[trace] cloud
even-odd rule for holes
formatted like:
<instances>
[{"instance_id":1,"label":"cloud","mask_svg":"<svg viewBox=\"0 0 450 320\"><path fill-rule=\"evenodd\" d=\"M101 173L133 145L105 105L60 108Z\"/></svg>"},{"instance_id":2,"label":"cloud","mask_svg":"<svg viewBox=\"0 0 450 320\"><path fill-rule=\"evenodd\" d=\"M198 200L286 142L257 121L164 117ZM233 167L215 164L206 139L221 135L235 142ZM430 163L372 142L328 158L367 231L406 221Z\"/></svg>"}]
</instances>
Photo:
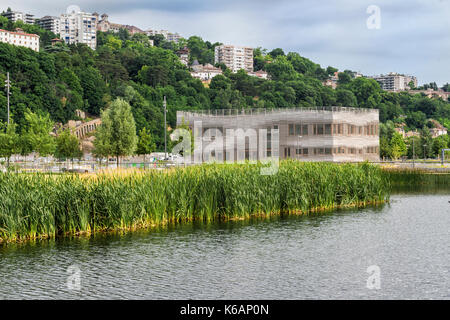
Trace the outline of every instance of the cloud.
<instances>
[{"instance_id":1,"label":"cloud","mask_svg":"<svg viewBox=\"0 0 450 320\"><path fill-rule=\"evenodd\" d=\"M416 75L421 83L436 81L439 85L449 81L450 50L450 0L404 0L400 1L382 0L342 0L338 1L290 0L189 0L130 0L126 1L110 0L87 1L25 0L20 1L2 0L3 6L32 13L37 16L61 14L68 5L75 4L89 12L108 13L111 21L126 24L132 24L144 29L150 28L165 29L178 32L183 36L199 35L207 40L240 45L259 46L270 49L280 47L286 52L295 51L326 67L330 65L343 69L357 70L369 75L394 71ZM368 30L365 22L369 16L366 12L367 7L372 4L379 5L381 12L381 30Z\"/></svg>"}]
</instances>

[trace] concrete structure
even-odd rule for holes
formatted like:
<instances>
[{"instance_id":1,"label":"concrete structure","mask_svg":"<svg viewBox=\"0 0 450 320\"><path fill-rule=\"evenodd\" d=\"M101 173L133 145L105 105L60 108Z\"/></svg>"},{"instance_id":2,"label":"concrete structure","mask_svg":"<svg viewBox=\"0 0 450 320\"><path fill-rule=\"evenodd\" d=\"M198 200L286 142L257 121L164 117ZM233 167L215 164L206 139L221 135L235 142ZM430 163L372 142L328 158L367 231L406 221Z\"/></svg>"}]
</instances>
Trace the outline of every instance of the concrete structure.
<instances>
[{"instance_id":1,"label":"concrete structure","mask_svg":"<svg viewBox=\"0 0 450 320\"><path fill-rule=\"evenodd\" d=\"M52 32L56 34L61 34L61 17L51 16L45 16L41 18L36 20L36 22L40 27L44 29Z\"/></svg>"},{"instance_id":2,"label":"concrete structure","mask_svg":"<svg viewBox=\"0 0 450 320\"><path fill-rule=\"evenodd\" d=\"M241 69L243 69L247 72L253 72L253 48L247 47L242 47L230 45L215 46L215 64L219 63L223 63L230 69L235 73Z\"/></svg>"},{"instance_id":3,"label":"concrete structure","mask_svg":"<svg viewBox=\"0 0 450 320\"><path fill-rule=\"evenodd\" d=\"M31 49L39 53L40 43L40 38L37 34L32 34L24 33L23 30L18 28L15 32L0 29L0 42L7 43L12 45L21 46Z\"/></svg>"},{"instance_id":4,"label":"concrete structure","mask_svg":"<svg viewBox=\"0 0 450 320\"><path fill-rule=\"evenodd\" d=\"M381 75L369 77L372 78L378 82L383 90L392 91L401 91L405 90L410 89L409 84L411 81L414 83L414 87L417 87L417 78L413 76L409 76L392 72L386 75Z\"/></svg>"},{"instance_id":5,"label":"concrete structure","mask_svg":"<svg viewBox=\"0 0 450 320\"><path fill-rule=\"evenodd\" d=\"M223 74L222 69L218 68L215 67L210 64L202 65L198 64L198 61L196 60L191 67L193 71L191 73L192 77L197 78L203 81L206 81L211 79L217 75Z\"/></svg>"},{"instance_id":6,"label":"concrete structure","mask_svg":"<svg viewBox=\"0 0 450 320\"><path fill-rule=\"evenodd\" d=\"M292 158L304 161L362 161L366 160L379 161L379 113L377 109L348 108L344 107L319 107L317 108L276 109L243 109L211 110L200 112L177 112L177 125L187 123L196 135L199 131L198 121L200 121L203 135L202 149L208 148L208 141L215 141L223 137L224 141L223 145L232 144L232 152L225 148L215 151L213 155L219 159L234 161L238 159L263 159L278 154L280 159ZM241 130L255 129L257 142L251 144L246 142L244 150L238 151L237 146L237 137L227 138L227 129ZM279 136L279 150L276 149L276 141L272 139L273 130L278 130ZM199 142L195 139L194 146L198 147ZM264 133L261 129L267 129L267 138ZM267 149L263 148L267 141Z\"/></svg>"},{"instance_id":7,"label":"concrete structure","mask_svg":"<svg viewBox=\"0 0 450 320\"><path fill-rule=\"evenodd\" d=\"M77 121L73 120L69 120L65 127L71 128L73 132L77 137L79 139L84 139L87 135L89 133L96 130L96 129L101 123L101 119L99 118L95 119L88 122Z\"/></svg>"},{"instance_id":8,"label":"concrete structure","mask_svg":"<svg viewBox=\"0 0 450 320\"><path fill-rule=\"evenodd\" d=\"M5 17L9 20L14 23L20 20L27 24L34 24L35 21L34 16L34 15L16 11L6 11L1 13L1 15Z\"/></svg>"},{"instance_id":9,"label":"concrete structure","mask_svg":"<svg viewBox=\"0 0 450 320\"><path fill-rule=\"evenodd\" d=\"M170 41L177 43L181 39L181 35L177 33L173 33L168 31L169 30L159 30L149 29L144 32L149 36L154 36L158 34L163 35L165 39L165 40Z\"/></svg>"},{"instance_id":10,"label":"concrete structure","mask_svg":"<svg viewBox=\"0 0 450 320\"><path fill-rule=\"evenodd\" d=\"M71 11L70 13L62 14L61 17L61 38L68 44L73 44L82 43L88 45L91 49L96 50L96 44L97 17L92 14L79 11Z\"/></svg>"}]
</instances>

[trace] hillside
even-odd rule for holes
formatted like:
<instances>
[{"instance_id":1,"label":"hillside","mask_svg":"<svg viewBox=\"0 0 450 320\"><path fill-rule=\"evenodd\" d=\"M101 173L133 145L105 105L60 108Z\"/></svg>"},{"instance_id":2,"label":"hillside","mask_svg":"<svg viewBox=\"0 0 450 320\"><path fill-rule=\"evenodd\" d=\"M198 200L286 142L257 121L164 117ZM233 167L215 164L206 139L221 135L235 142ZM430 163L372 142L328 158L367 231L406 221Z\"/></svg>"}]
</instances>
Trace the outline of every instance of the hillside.
<instances>
[{"instance_id":1,"label":"hillside","mask_svg":"<svg viewBox=\"0 0 450 320\"><path fill-rule=\"evenodd\" d=\"M186 44L191 50L191 60L197 59L201 63L212 63L215 44L205 41L198 37L192 37L176 45L156 36L154 47L149 46L147 36L140 34L130 36L124 29L117 34L98 33L98 49L94 51L84 45L71 45L59 44L53 47L46 44L39 54L28 49L0 43L0 81L5 81L6 71L10 72L12 84L11 109L15 122L23 126L23 115L26 107L35 112L48 112L54 121L65 123L70 119L75 119L74 111L78 108L96 116L116 97L122 97L131 104L138 131L144 127L150 130L159 149L163 146L164 131L162 105L163 95L167 96L169 126L175 127L176 110L243 108L275 108L329 106L333 105L370 108L379 108L381 122L406 123L407 129L423 128L430 117L450 128L450 102L432 99L420 95L412 96L406 93L391 93L382 91L376 81L361 77L352 79L352 72L348 71L339 74L339 84L336 90L321 84L337 70L331 67L324 68L297 53L292 52L285 54L281 48L268 52L259 48L255 50L255 70L263 69L269 73L271 81L248 76L244 71L233 74L228 70L213 79L207 89L200 80L192 78L187 68L181 64L175 52ZM44 42L53 35L36 27L24 26L25 31L39 32ZM6 121L6 108L0 108L0 120ZM6 106L5 92L0 93L0 105ZM3 28L15 28L15 25L3 25Z\"/></svg>"}]
</instances>

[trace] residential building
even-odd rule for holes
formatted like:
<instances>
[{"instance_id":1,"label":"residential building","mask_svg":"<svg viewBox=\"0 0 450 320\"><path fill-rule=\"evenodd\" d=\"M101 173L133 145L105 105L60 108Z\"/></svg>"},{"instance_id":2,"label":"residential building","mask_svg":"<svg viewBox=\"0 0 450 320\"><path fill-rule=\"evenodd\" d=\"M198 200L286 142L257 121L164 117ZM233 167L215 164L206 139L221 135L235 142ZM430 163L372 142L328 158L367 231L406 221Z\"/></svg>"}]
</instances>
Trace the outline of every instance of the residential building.
<instances>
[{"instance_id":1,"label":"residential building","mask_svg":"<svg viewBox=\"0 0 450 320\"><path fill-rule=\"evenodd\" d=\"M15 32L0 29L0 42L7 43L12 45L25 47L33 50L39 53L40 43L40 37L35 34L29 34L22 31L24 30L17 28Z\"/></svg>"},{"instance_id":2,"label":"residential building","mask_svg":"<svg viewBox=\"0 0 450 320\"><path fill-rule=\"evenodd\" d=\"M97 17L89 13L72 11L71 13L61 14L61 38L68 44L84 43L94 50L96 49L96 40L97 22Z\"/></svg>"},{"instance_id":3,"label":"residential building","mask_svg":"<svg viewBox=\"0 0 450 320\"><path fill-rule=\"evenodd\" d=\"M101 15L99 20L99 14L97 13L93 13L93 14L97 19L98 23L97 26L97 30L99 31L106 32L110 31L118 33L120 29L127 29L131 35L138 33L146 34L145 33L145 32L139 28L132 25L126 25L114 23L110 22L108 19L109 16L105 13Z\"/></svg>"},{"instance_id":4,"label":"residential building","mask_svg":"<svg viewBox=\"0 0 450 320\"><path fill-rule=\"evenodd\" d=\"M447 129L437 121L433 119L428 120L433 124L433 128L430 129L431 134L433 138L435 138L442 135L446 135L447 133Z\"/></svg>"},{"instance_id":5,"label":"residential building","mask_svg":"<svg viewBox=\"0 0 450 320\"><path fill-rule=\"evenodd\" d=\"M268 73L262 70L259 70L255 72L249 72L247 73L250 77L251 76L257 77L263 79L267 79L269 78Z\"/></svg>"},{"instance_id":6,"label":"residential building","mask_svg":"<svg viewBox=\"0 0 450 320\"><path fill-rule=\"evenodd\" d=\"M199 64L197 60L195 60L191 67L193 71L191 73L192 77L197 78L203 81L207 81L210 80L217 75L222 74L222 69L218 68L215 67L210 64L202 65Z\"/></svg>"},{"instance_id":7,"label":"residential building","mask_svg":"<svg viewBox=\"0 0 450 320\"><path fill-rule=\"evenodd\" d=\"M149 36L154 36L158 34L160 34L164 36L165 40L170 41L177 43L181 38L181 37L178 33L174 33L170 32L167 30L159 30L149 29L144 32Z\"/></svg>"},{"instance_id":8,"label":"residential building","mask_svg":"<svg viewBox=\"0 0 450 320\"><path fill-rule=\"evenodd\" d=\"M405 90L410 89L409 84L412 80L414 87L417 87L417 78L413 76L409 76L392 72L386 75L381 75L369 77L377 81L380 85L382 90L391 91L401 91Z\"/></svg>"},{"instance_id":9,"label":"residential building","mask_svg":"<svg viewBox=\"0 0 450 320\"><path fill-rule=\"evenodd\" d=\"M18 20L22 20L24 23L29 24L34 24L35 21L34 16L34 15L22 12L14 11L10 11L8 10L4 12L3 11L1 15L7 18L12 22L17 22Z\"/></svg>"},{"instance_id":10,"label":"residential building","mask_svg":"<svg viewBox=\"0 0 450 320\"><path fill-rule=\"evenodd\" d=\"M55 34L61 34L61 17L51 16L45 16L39 19L36 19L36 23L42 28L49 31L53 32Z\"/></svg>"},{"instance_id":11,"label":"residential building","mask_svg":"<svg viewBox=\"0 0 450 320\"><path fill-rule=\"evenodd\" d=\"M248 72L253 72L253 48L248 47L244 47L228 45L215 46L215 63L223 63L234 73L242 69Z\"/></svg>"},{"instance_id":12,"label":"residential building","mask_svg":"<svg viewBox=\"0 0 450 320\"><path fill-rule=\"evenodd\" d=\"M450 99L450 92L447 92L441 89L437 90L431 89L432 88L425 90L408 90L408 93L413 94L423 94L429 98L441 98L445 101L449 101L447 100Z\"/></svg>"},{"instance_id":13,"label":"residential building","mask_svg":"<svg viewBox=\"0 0 450 320\"><path fill-rule=\"evenodd\" d=\"M316 107L318 108L272 109L231 109L188 112L177 111L177 124L187 123L194 134L194 144L199 152L194 157L194 161L207 161L212 159L228 161L253 160L261 160L271 157L278 157L282 159L291 158L303 161L379 161L379 110L371 109L340 107Z\"/></svg>"},{"instance_id":14,"label":"residential building","mask_svg":"<svg viewBox=\"0 0 450 320\"><path fill-rule=\"evenodd\" d=\"M178 58L179 56L180 61L183 65L188 66L189 62L189 49L188 47L184 47L184 48L178 51L177 52ZM198 64L198 61L197 62Z\"/></svg>"}]
</instances>

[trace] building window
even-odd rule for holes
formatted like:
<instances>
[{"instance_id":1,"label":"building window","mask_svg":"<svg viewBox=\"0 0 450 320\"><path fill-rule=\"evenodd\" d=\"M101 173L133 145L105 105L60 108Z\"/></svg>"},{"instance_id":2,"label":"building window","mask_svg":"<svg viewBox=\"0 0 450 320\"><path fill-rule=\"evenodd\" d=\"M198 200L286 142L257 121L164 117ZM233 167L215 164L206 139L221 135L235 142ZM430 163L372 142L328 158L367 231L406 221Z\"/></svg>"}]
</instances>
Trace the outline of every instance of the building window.
<instances>
[{"instance_id":1,"label":"building window","mask_svg":"<svg viewBox=\"0 0 450 320\"><path fill-rule=\"evenodd\" d=\"M291 156L290 153L290 149L289 147L285 147L284 150L284 154L285 158L287 158Z\"/></svg>"},{"instance_id":2,"label":"building window","mask_svg":"<svg viewBox=\"0 0 450 320\"><path fill-rule=\"evenodd\" d=\"M289 124L289 135L294 135L294 124Z\"/></svg>"},{"instance_id":3,"label":"building window","mask_svg":"<svg viewBox=\"0 0 450 320\"><path fill-rule=\"evenodd\" d=\"M325 134L327 135L331 135L331 124L325 124Z\"/></svg>"},{"instance_id":4,"label":"building window","mask_svg":"<svg viewBox=\"0 0 450 320\"><path fill-rule=\"evenodd\" d=\"M308 148L303 148L303 155L306 156L308 155Z\"/></svg>"},{"instance_id":5,"label":"building window","mask_svg":"<svg viewBox=\"0 0 450 320\"><path fill-rule=\"evenodd\" d=\"M301 153L302 149L298 148L296 148L296 155L301 155Z\"/></svg>"}]
</instances>

